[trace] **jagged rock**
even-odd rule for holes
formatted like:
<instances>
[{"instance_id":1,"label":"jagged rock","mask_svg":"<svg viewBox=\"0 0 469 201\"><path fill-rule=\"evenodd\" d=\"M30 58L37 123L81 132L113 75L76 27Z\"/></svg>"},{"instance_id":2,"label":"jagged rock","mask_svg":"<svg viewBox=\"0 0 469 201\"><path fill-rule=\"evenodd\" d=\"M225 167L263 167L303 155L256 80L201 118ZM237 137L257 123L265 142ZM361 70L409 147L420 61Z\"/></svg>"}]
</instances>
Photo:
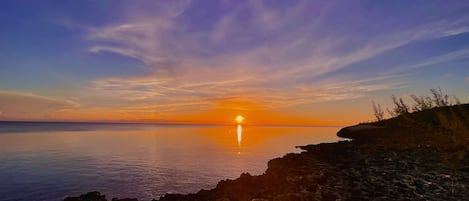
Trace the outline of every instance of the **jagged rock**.
<instances>
[{"instance_id":1,"label":"jagged rock","mask_svg":"<svg viewBox=\"0 0 469 201\"><path fill-rule=\"evenodd\" d=\"M125 199L112 198L112 201L138 201L138 199L132 198L123 198Z\"/></svg>"},{"instance_id":2,"label":"jagged rock","mask_svg":"<svg viewBox=\"0 0 469 201\"><path fill-rule=\"evenodd\" d=\"M63 200L65 201L107 201L105 195L101 195L101 193L99 192L90 192L81 195L77 197L68 197Z\"/></svg>"},{"instance_id":3,"label":"jagged rock","mask_svg":"<svg viewBox=\"0 0 469 201\"><path fill-rule=\"evenodd\" d=\"M100 192L90 192L81 195L77 197L68 197L63 200L65 201L107 201L106 196L101 194ZM137 199L133 198L126 198L120 199L116 198L112 198L112 201L138 201Z\"/></svg>"}]
</instances>

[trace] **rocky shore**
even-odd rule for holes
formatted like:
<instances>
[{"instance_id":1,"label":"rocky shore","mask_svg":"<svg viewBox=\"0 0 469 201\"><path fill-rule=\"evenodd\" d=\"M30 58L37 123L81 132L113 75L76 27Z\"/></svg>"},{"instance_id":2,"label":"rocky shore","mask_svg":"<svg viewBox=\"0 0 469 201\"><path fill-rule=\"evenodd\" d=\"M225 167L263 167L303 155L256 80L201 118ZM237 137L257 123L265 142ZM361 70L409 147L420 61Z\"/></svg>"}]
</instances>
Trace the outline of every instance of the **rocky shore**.
<instances>
[{"instance_id":1,"label":"rocky shore","mask_svg":"<svg viewBox=\"0 0 469 201\"><path fill-rule=\"evenodd\" d=\"M166 195L158 200L163 201L190 200L273 200L277 201L298 200L463 200L469 198L469 172L450 168L446 166L441 158L441 154L437 150L430 148L418 148L402 150L383 147L371 147L361 144L346 142L338 143L314 145L300 147L306 151L299 154L289 154L281 158L270 161L266 173L259 176L252 176L248 174L244 174L234 181L226 180L219 183L216 188L208 191L203 191L190 195Z\"/></svg>"},{"instance_id":2,"label":"rocky shore","mask_svg":"<svg viewBox=\"0 0 469 201\"><path fill-rule=\"evenodd\" d=\"M253 176L244 172L238 179L220 181L214 190L202 190L194 194L183 195L177 194L167 194L154 201L193 201L197 200L232 201L266 201L339 200L461 200L469 198L469 171L465 169L450 168L441 157L441 151L430 147L418 147L402 149L354 142L340 142L325 144L302 146L303 152L296 154L288 154L284 157L271 160L268 164L268 168L263 175ZM102 201L106 200L102 195L95 193L100 199L82 197L68 198L64 201ZM122 199L119 201L133 201L137 199Z\"/></svg>"}]
</instances>

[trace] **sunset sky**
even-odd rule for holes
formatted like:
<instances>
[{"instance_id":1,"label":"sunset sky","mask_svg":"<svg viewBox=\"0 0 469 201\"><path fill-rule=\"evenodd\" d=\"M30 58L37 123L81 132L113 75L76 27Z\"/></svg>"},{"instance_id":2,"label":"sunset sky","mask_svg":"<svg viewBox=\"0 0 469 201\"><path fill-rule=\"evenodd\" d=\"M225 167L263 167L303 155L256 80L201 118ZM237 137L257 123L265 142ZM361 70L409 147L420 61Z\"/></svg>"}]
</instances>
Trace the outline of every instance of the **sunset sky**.
<instances>
[{"instance_id":1,"label":"sunset sky","mask_svg":"<svg viewBox=\"0 0 469 201\"><path fill-rule=\"evenodd\" d=\"M469 1L308 1L244 1L232 0L208 1L133 1L110 0L106 1L44 0L31 1L1 0L0 5L0 120L79 121L129 121L133 122L234 124L237 114L244 115L244 124L293 125L347 125L373 119L371 104L372 99L389 108L391 94L408 99L409 94L427 95L429 88L439 87L448 94L458 96L462 102L469 102Z\"/></svg>"}]
</instances>

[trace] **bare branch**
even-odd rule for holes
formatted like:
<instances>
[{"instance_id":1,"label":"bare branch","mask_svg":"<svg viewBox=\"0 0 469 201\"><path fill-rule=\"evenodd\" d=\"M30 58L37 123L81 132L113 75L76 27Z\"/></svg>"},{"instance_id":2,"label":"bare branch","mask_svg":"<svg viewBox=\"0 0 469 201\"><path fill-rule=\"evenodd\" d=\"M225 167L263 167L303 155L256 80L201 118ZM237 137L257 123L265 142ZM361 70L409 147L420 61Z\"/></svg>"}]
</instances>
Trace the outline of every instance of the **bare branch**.
<instances>
[{"instance_id":1,"label":"bare branch","mask_svg":"<svg viewBox=\"0 0 469 201\"><path fill-rule=\"evenodd\" d=\"M374 111L374 115L377 121L380 121L384 120L384 111L382 109L380 104L376 104L373 100L372 102L373 110Z\"/></svg>"}]
</instances>

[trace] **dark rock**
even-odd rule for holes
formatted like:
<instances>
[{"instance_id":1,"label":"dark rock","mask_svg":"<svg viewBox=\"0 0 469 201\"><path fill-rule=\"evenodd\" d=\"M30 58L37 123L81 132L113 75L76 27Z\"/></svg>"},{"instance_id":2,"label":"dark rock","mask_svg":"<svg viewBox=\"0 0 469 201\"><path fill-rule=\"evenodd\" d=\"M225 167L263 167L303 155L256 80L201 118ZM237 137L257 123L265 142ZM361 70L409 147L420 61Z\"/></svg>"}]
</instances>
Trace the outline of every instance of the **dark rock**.
<instances>
[{"instance_id":1,"label":"dark rock","mask_svg":"<svg viewBox=\"0 0 469 201\"><path fill-rule=\"evenodd\" d=\"M112 198L112 201L138 201L138 199L134 198L126 198L120 199L116 198Z\"/></svg>"},{"instance_id":2,"label":"dark rock","mask_svg":"<svg viewBox=\"0 0 469 201\"><path fill-rule=\"evenodd\" d=\"M65 201L107 201L106 196L101 194L100 192L88 192L88 193L81 195L77 197L68 197L63 200ZM138 201L137 199L133 198L134 199L128 198L120 199L116 198L112 198L112 201Z\"/></svg>"},{"instance_id":3,"label":"dark rock","mask_svg":"<svg viewBox=\"0 0 469 201\"><path fill-rule=\"evenodd\" d=\"M99 192L90 192L81 195L77 197L68 197L63 200L65 201L107 201L105 195L101 195L101 193Z\"/></svg>"}]
</instances>

